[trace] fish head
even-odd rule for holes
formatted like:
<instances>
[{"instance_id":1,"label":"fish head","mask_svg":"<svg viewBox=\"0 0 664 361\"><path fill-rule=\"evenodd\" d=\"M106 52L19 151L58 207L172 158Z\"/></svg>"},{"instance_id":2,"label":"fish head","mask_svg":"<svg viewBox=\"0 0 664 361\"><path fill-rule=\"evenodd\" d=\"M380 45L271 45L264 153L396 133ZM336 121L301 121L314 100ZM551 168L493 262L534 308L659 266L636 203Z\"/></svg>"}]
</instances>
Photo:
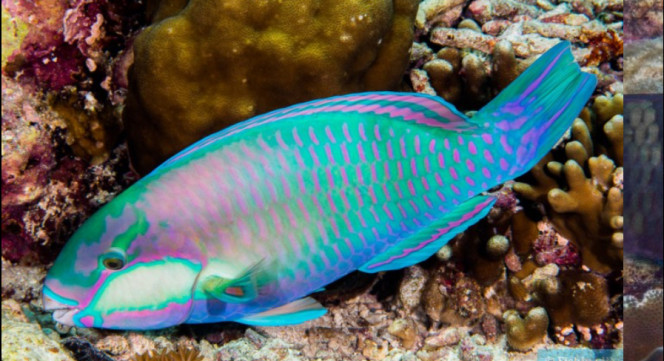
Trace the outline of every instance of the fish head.
<instances>
[{"instance_id":1,"label":"fish head","mask_svg":"<svg viewBox=\"0 0 664 361\"><path fill-rule=\"evenodd\" d=\"M54 311L53 317L58 322L69 326L117 329L158 329L182 323L188 317L192 304L192 291L201 268L201 253L191 239L179 236L166 222L149 219L144 209L123 200L124 192L92 216L74 233L57 258L46 277L42 294L44 309ZM160 213L150 210L150 217Z\"/></svg>"}]
</instances>

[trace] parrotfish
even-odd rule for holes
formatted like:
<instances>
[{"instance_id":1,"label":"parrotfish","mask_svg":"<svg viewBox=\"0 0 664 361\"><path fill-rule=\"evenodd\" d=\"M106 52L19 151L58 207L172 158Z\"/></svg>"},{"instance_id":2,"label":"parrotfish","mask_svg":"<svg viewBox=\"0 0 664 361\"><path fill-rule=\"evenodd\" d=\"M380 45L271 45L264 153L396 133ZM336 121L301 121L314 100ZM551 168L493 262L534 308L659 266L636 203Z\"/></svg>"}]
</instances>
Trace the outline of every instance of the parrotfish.
<instances>
[{"instance_id":1,"label":"parrotfish","mask_svg":"<svg viewBox=\"0 0 664 361\"><path fill-rule=\"evenodd\" d=\"M66 325L115 329L156 329L184 323L206 323L227 321L266 326L297 324L323 315L327 310L309 295L352 271L375 272L399 269L421 262L439 250L450 239L487 215L496 198L486 191L529 170L564 134L596 88L596 76L580 71L565 41L546 52L493 100L469 118L439 97L415 93L367 92L315 100L260 115L206 137L178 153L109 202L87 220L68 241L48 273L43 290L44 309L53 310L55 320Z\"/></svg>"}]
</instances>

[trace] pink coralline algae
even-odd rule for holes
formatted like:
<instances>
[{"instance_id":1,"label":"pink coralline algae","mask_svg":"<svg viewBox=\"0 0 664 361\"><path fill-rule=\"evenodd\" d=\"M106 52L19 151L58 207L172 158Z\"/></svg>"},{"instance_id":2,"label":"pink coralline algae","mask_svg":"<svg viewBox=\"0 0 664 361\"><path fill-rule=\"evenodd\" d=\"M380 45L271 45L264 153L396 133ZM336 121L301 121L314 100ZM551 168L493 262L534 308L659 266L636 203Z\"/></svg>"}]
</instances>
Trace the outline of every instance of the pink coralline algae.
<instances>
[{"instance_id":1,"label":"pink coralline algae","mask_svg":"<svg viewBox=\"0 0 664 361\"><path fill-rule=\"evenodd\" d=\"M118 149L107 162L93 167L79 158L74 157L68 145L67 128L65 122L38 97L29 93L17 83L3 76L2 83L2 258L14 262L32 263L36 261L48 262L55 257L56 251L83 219L134 179L128 169L128 161Z\"/></svg>"},{"instance_id":2,"label":"pink coralline algae","mask_svg":"<svg viewBox=\"0 0 664 361\"><path fill-rule=\"evenodd\" d=\"M33 84L45 89L59 90L68 85L73 85L83 80L87 74L96 72L101 65L105 64L113 51L118 51L114 44L124 42L123 38L129 31L130 26L135 27L136 23L122 18L118 11L121 9L129 14L139 5L130 6L122 2L99 0L61 0L47 1L43 0L31 1L20 0L18 1L3 1L2 6L11 16L27 24L29 30L20 47L9 56L2 70L3 74L17 78L23 83Z\"/></svg>"}]
</instances>

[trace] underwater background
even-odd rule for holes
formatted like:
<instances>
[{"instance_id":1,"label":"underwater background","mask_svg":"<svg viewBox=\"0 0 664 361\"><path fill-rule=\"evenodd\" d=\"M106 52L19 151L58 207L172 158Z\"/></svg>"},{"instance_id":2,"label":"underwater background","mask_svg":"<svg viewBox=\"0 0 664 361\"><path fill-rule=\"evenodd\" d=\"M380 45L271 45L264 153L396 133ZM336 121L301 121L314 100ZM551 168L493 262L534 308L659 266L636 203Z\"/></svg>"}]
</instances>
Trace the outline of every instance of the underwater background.
<instances>
[{"instance_id":1,"label":"underwater background","mask_svg":"<svg viewBox=\"0 0 664 361\"><path fill-rule=\"evenodd\" d=\"M543 350L623 349L625 360L642 360L662 344L662 102L662 1L608 0L428 0L336 1L148 0L144 2L96 0L2 0L2 360L535 360ZM258 114L311 99L362 91L397 90L439 95L469 115L482 107L546 50L562 40L570 40L575 61L600 80L594 94L566 136L531 172L497 190L502 195L489 216L451 241L429 260L407 269L377 274L352 273L314 295L330 312L318 319L291 327L250 327L231 323L177 327L151 332L126 332L72 328L56 324L41 307L40 292L46 271L75 229L96 210L175 152L208 134Z\"/></svg>"}]
</instances>

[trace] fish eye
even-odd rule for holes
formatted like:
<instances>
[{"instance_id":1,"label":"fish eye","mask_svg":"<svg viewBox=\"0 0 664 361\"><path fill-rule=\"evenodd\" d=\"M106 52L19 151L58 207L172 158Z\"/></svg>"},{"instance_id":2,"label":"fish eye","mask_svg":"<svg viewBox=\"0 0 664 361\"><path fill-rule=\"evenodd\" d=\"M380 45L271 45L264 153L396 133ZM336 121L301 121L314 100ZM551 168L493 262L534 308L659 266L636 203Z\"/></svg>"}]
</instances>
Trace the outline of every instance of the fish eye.
<instances>
[{"instance_id":1,"label":"fish eye","mask_svg":"<svg viewBox=\"0 0 664 361\"><path fill-rule=\"evenodd\" d=\"M110 270L117 270L121 269L125 266L126 262L126 258L124 253L122 250L115 248L111 248L105 253L101 257L101 262L104 267Z\"/></svg>"}]
</instances>

